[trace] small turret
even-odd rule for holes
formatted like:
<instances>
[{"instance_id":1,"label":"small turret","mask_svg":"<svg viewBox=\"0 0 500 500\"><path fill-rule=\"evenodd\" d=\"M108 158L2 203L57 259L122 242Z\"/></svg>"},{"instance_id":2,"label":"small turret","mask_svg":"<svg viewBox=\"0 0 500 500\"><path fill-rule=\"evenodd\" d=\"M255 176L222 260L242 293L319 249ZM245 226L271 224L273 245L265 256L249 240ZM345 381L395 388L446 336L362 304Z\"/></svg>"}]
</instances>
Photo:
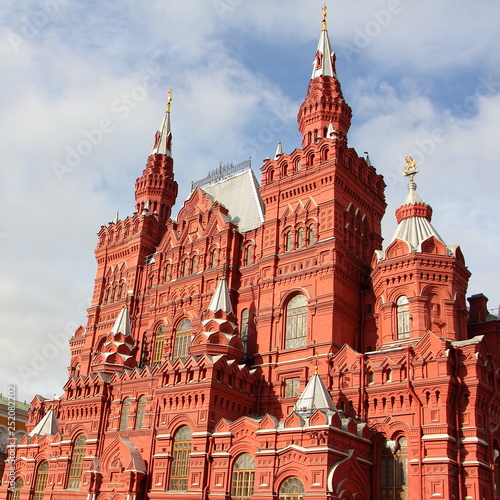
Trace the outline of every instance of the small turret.
<instances>
[{"instance_id":1,"label":"small turret","mask_svg":"<svg viewBox=\"0 0 500 500\"><path fill-rule=\"evenodd\" d=\"M232 307L227 284L226 279L220 279L205 315L205 319L202 321L203 331L194 337L190 350L190 354L197 356L204 354L215 355L226 355L227 359L235 359L239 362L243 356L243 345L237 330L236 319Z\"/></svg>"},{"instance_id":2,"label":"small turret","mask_svg":"<svg viewBox=\"0 0 500 500\"><path fill-rule=\"evenodd\" d=\"M378 327L379 337L375 343L383 348L410 342L423 336L426 332L431 331L439 337L457 340L465 338L466 305L465 295L470 274L466 268L462 252L458 246L448 246L431 224L432 209L417 194L414 177L417 173L416 162L410 157L406 157L405 176L409 177L408 194L404 202L396 211L398 226L392 239L385 251L376 251L372 263L372 282L376 298L375 315L378 319Z\"/></svg>"}]
</instances>

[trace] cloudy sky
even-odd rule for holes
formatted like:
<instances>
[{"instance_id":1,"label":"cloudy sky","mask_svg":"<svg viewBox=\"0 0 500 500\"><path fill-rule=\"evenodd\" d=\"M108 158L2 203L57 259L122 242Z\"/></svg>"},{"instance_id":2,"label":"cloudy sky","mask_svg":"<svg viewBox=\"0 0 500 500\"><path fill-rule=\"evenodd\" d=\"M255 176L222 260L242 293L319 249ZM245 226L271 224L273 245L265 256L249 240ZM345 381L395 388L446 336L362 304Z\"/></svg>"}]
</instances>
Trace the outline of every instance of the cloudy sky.
<instances>
[{"instance_id":1,"label":"cloudy sky","mask_svg":"<svg viewBox=\"0 0 500 500\"><path fill-rule=\"evenodd\" d=\"M127 0L3 0L0 15L0 206L0 309L0 392L6 393L8 385L17 385L18 399L30 401L35 393L48 397L61 394L69 361L68 338L85 319L96 269L93 252L99 228L119 214L122 219L134 211L134 181L141 173L163 114L168 88L173 88L172 118L175 175L180 187L175 215L190 192L190 184L221 163L240 162L251 156L257 176L264 157L273 155L279 138L286 154L301 146L295 116L306 91L321 25L321 0L153 0L146 2ZM384 224L384 238L390 239L395 228L394 210L406 197L406 182L401 174L405 156L412 154L419 163L418 192L434 209L433 223L447 244L460 244L472 274L468 295L481 292L489 297L491 309L500 305L498 250L500 244L499 209L500 67L498 25L500 2L483 0L474 3L451 0L338 0L329 3L328 29L337 57L337 69L345 97L354 111L349 143L361 156L365 150L386 181L388 209Z\"/></svg>"}]
</instances>

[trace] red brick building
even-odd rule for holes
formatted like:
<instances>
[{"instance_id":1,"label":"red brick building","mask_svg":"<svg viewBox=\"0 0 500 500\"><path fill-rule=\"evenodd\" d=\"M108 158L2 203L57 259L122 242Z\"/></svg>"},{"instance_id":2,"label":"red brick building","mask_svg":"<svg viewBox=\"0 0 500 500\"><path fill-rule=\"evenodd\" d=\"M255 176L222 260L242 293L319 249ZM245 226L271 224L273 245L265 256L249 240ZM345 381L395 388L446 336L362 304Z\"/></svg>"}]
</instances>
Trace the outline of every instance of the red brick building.
<instances>
[{"instance_id":1,"label":"red brick building","mask_svg":"<svg viewBox=\"0 0 500 500\"><path fill-rule=\"evenodd\" d=\"M384 181L367 159L360 156L346 143L352 112L343 97L324 19L307 94L297 116L303 147L285 155L279 145L274 159L264 160L260 187L248 163L216 170L195 187L174 221L170 216L177 194L171 145L170 100L144 171L135 183L135 213L101 228L96 249L97 273L87 324L79 328L70 342L71 363L63 397L51 402L37 396L30 407L29 434L17 447L16 492L3 491L4 497L22 500L60 499L115 500L167 499L299 500L303 499L382 500L407 498L500 499L500 361L500 320L487 312L487 299L480 294L465 301L469 274L459 247L447 245L431 224L432 209L416 194L416 164L407 158L408 196L396 212L398 227L393 239L382 250L381 221L385 211Z\"/></svg>"}]
</instances>

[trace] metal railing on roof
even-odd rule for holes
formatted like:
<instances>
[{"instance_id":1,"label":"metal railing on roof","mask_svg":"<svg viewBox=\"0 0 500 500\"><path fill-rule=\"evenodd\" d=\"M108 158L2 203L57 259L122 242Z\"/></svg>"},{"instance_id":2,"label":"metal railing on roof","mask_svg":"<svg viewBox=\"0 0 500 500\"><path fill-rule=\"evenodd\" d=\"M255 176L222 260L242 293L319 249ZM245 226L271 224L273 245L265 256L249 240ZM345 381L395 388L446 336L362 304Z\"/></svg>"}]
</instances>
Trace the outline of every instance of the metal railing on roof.
<instances>
[{"instance_id":1,"label":"metal railing on roof","mask_svg":"<svg viewBox=\"0 0 500 500\"><path fill-rule=\"evenodd\" d=\"M242 171L248 168L251 168L251 156L249 159L237 164L232 163L228 163L224 165L221 165L208 173L206 177L198 181L191 183L191 192L198 187L205 186L224 179L233 175L238 172Z\"/></svg>"}]
</instances>

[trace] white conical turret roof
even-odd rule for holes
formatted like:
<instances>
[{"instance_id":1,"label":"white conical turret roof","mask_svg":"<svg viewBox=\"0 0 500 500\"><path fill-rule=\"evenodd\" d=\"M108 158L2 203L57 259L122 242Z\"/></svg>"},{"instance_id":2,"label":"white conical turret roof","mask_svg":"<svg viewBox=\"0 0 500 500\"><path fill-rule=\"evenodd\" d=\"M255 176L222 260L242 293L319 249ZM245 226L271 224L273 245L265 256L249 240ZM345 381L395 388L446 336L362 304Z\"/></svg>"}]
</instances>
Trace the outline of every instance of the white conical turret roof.
<instances>
[{"instance_id":1,"label":"white conical turret roof","mask_svg":"<svg viewBox=\"0 0 500 500\"><path fill-rule=\"evenodd\" d=\"M390 243L397 239L404 241L409 244L412 251L420 251L422 243L432 236L446 245L431 223L430 218L431 209L422 200L416 191L416 185L413 181L408 184L408 194L403 204L397 210L401 211L406 207L416 206L419 205L428 207L425 217L417 212L401 219Z\"/></svg>"},{"instance_id":2,"label":"white conical turret roof","mask_svg":"<svg viewBox=\"0 0 500 500\"><path fill-rule=\"evenodd\" d=\"M275 154L275 160L277 159L283 154L281 141L279 141L277 145L277 148Z\"/></svg>"},{"instance_id":3,"label":"white conical turret roof","mask_svg":"<svg viewBox=\"0 0 500 500\"><path fill-rule=\"evenodd\" d=\"M29 434L29 436L40 435L44 435L48 434L53 436L60 432L58 422L54 410L50 409L38 423Z\"/></svg>"},{"instance_id":4,"label":"white conical turret roof","mask_svg":"<svg viewBox=\"0 0 500 500\"><path fill-rule=\"evenodd\" d=\"M336 409L335 405L327 389L318 373L317 370L309 380L303 392L295 404L294 411L299 413L311 415L317 410L331 410L335 411Z\"/></svg>"},{"instance_id":5,"label":"white conical turret roof","mask_svg":"<svg viewBox=\"0 0 500 500\"><path fill-rule=\"evenodd\" d=\"M131 328L129 311L127 306L124 306L119 313L111 330L110 333L115 334L121 333L126 336L131 335Z\"/></svg>"},{"instance_id":6,"label":"white conical turret roof","mask_svg":"<svg viewBox=\"0 0 500 500\"><path fill-rule=\"evenodd\" d=\"M209 305L208 309L214 313L221 310L227 314L233 313L232 307L229 294L227 283L225 279L220 279L217 285L216 289Z\"/></svg>"}]
</instances>

